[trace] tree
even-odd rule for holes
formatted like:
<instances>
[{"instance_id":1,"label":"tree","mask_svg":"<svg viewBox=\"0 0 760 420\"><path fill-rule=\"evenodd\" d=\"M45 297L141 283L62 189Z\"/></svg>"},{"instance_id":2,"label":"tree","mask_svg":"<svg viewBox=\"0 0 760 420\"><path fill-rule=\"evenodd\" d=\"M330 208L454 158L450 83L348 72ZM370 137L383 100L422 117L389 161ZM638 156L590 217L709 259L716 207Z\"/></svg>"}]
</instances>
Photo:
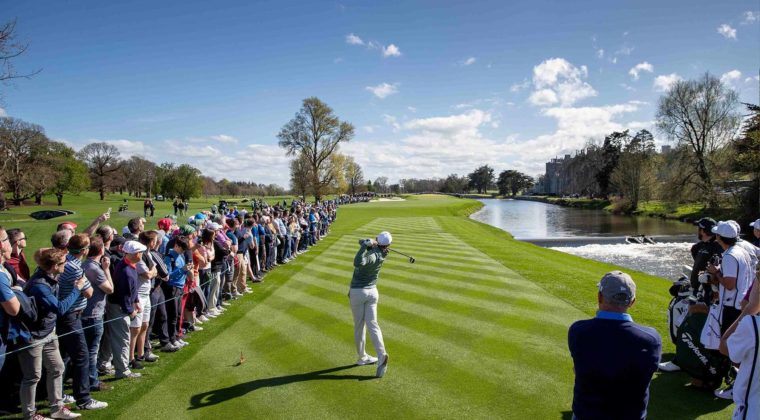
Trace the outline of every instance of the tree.
<instances>
[{"instance_id":1,"label":"tree","mask_svg":"<svg viewBox=\"0 0 760 420\"><path fill-rule=\"evenodd\" d=\"M306 195L310 187L309 180L313 178L310 173L311 169L308 158L305 154L300 154L297 158L291 161L290 166L290 185L293 192L300 196L305 203L306 200Z\"/></svg>"},{"instance_id":2,"label":"tree","mask_svg":"<svg viewBox=\"0 0 760 420\"><path fill-rule=\"evenodd\" d=\"M333 153L337 152L340 143L350 141L354 134L354 126L347 122L341 122L334 114L332 109L316 97L304 99L302 106L293 119L283 126L278 135L279 145L287 150L288 157L303 154L310 167L310 186L316 199L320 200L326 189L332 181L332 171L326 171L325 167L330 164L329 159Z\"/></svg>"},{"instance_id":3,"label":"tree","mask_svg":"<svg viewBox=\"0 0 760 420\"><path fill-rule=\"evenodd\" d=\"M752 104L744 104L750 113L743 125L740 136L733 143L733 148L736 154L736 169L750 173L753 176L755 192L759 194L755 196L754 205L754 209L760 208L760 106Z\"/></svg>"},{"instance_id":4,"label":"tree","mask_svg":"<svg viewBox=\"0 0 760 420\"><path fill-rule=\"evenodd\" d=\"M485 193L489 187L493 186L494 180L494 169L487 165L483 165L468 175L470 187L476 189L478 193Z\"/></svg>"},{"instance_id":5,"label":"tree","mask_svg":"<svg viewBox=\"0 0 760 420\"><path fill-rule=\"evenodd\" d=\"M380 193L387 193L388 191L388 178L386 177L378 177L374 182L374 186L376 191Z\"/></svg>"},{"instance_id":6,"label":"tree","mask_svg":"<svg viewBox=\"0 0 760 420\"><path fill-rule=\"evenodd\" d=\"M440 192L447 193L462 193L466 192L468 185L469 181L466 176L461 176L461 177L456 174L451 174L444 180L440 189Z\"/></svg>"},{"instance_id":7,"label":"tree","mask_svg":"<svg viewBox=\"0 0 760 420\"><path fill-rule=\"evenodd\" d=\"M617 166L620 157L622 145L628 142L630 137L627 130L620 132L614 132L605 137L601 150L601 168L595 173L595 178L598 184L601 195L607 197L609 193L610 181L612 174Z\"/></svg>"},{"instance_id":8,"label":"tree","mask_svg":"<svg viewBox=\"0 0 760 420\"><path fill-rule=\"evenodd\" d=\"M627 200L630 212L636 210L640 201L651 197L657 183L655 167L655 160L656 156L654 138L648 130L640 130L633 138L629 138L623 149L618 163L611 177L612 182Z\"/></svg>"},{"instance_id":9,"label":"tree","mask_svg":"<svg viewBox=\"0 0 760 420\"><path fill-rule=\"evenodd\" d=\"M51 142L51 149L52 155L56 157L57 161L55 165L60 171L50 191L56 195L58 206L62 206L62 202L64 193L78 194L88 189L90 185L90 180L87 165L83 162L77 159L75 151L71 148L62 143L56 142Z\"/></svg>"},{"instance_id":10,"label":"tree","mask_svg":"<svg viewBox=\"0 0 760 420\"><path fill-rule=\"evenodd\" d=\"M680 81L676 82L669 91L660 98L656 115L658 129L668 137L679 145L686 145L689 152L691 164L689 170L682 174L681 185L695 184L710 208L717 208L717 195L714 188L716 169L716 152L728 143L735 134L740 122L740 116L736 110L738 103L738 94L726 86L716 77L707 73L701 78L696 80Z\"/></svg>"},{"instance_id":11,"label":"tree","mask_svg":"<svg viewBox=\"0 0 760 420\"><path fill-rule=\"evenodd\" d=\"M500 173L497 181L497 185L499 189L499 194L504 195L509 193L514 196L521 191L529 189L534 185L534 181L532 177L515 170L505 170Z\"/></svg>"},{"instance_id":12,"label":"tree","mask_svg":"<svg viewBox=\"0 0 760 420\"><path fill-rule=\"evenodd\" d=\"M49 142L41 126L10 117L1 117L0 122L0 155L3 159L1 173L12 194L12 199L15 205L19 205L25 200L33 196L40 188L44 191L47 182L51 181L52 177L49 165L42 162Z\"/></svg>"},{"instance_id":13,"label":"tree","mask_svg":"<svg viewBox=\"0 0 760 420\"><path fill-rule=\"evenodd\" d=\"M162 164L162 170L164 171L162 183L162 191L165 196L171 197L175 196L183 200L187 200L193 197L197 197L202 194L203 182L200 170L188 164L182 164L176 167L172 164Z\"/></svg>"},{"instance_id":14,"label":"tree","mask_svg":"<svg viewBox=\"0 0 760 420\"><path fill-rule=\"evenodd\" d=\"M120 154L117 148L110 144L103 142L91 143L87 145L79 151L78 156L86 163L93 178L93 183L100 195L100 199L104 200L105 196L105 192L108 185L109 177L120 169L121 165L119 158Z\"/></svg>"},{"instance_id":15,"label":"tree","mask_svg":"<svg viewBox=\"0 0 760 420\"><path fill-rule=\"evenodd\" d=\"M352 195L356 193L362 184L364 184L363 172L361 167L351 156L347 156L344 171L345 169L345 177L347 181L348 187L348 193Z\"/></svg>"},{"instance_id":16,"label":"tree","mask_svg":"<svg viewBox=\"0 0 760 420\"><path fill-rule=\"evenodd\" d=\"M6 83L14 79L21 78L29 78L39 73L42 69L28 73L18 74L12 61L23 54L28 48L28 44L20 42L16 40L16 20L11 20L0 27L0 82Z\"/></svg>"}]
</instances>

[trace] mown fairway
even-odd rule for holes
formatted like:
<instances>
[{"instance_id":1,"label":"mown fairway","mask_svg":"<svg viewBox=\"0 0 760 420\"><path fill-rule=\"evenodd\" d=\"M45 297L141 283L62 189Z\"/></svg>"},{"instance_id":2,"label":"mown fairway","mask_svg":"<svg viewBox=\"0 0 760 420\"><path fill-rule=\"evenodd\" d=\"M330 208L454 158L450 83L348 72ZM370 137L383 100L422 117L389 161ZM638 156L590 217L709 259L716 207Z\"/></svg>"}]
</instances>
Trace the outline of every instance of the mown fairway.
<instances>
[{"instance_id":1,"label":"mown fairway","mask_svg":"<svg viewBox=\"0 0 760 420\"><path fill-rule=\"evenodd\" d=\"M515 241L506 233L465 218L479 202L434 196L412 197L405 201L342 206L331 234L308 253L267 275L265 283L254 286L255 293L235 302L225 315L204 325L207 329L190 337L190 346L175 354L161 354L160 362L144 370L142 379L112 382L115 390L97 394L112 405L107 411L84 413L87 418L469 418L569 418L572 398L573 371L566 343L567 327L575 320L592 316L596 308L596 281L613 267ZM391 360L386 378L374 379L375 366L357 367L347 294L358 238L374 237L380 230L390 230L395 238L392 246L417 258L414 265L398 254L391 254L381 273L379 318ZM652 388L649 418L729 418L731 407L708 394L682 386L688 381L684 374L656 375ZM668 283L655 277L632 273L639 287L638 302L633 311L634 320L657 327L664 338L666 354L674 351L664 331ZM241 351L246 361L239 365Z\"/></svg>"}]
</instances>

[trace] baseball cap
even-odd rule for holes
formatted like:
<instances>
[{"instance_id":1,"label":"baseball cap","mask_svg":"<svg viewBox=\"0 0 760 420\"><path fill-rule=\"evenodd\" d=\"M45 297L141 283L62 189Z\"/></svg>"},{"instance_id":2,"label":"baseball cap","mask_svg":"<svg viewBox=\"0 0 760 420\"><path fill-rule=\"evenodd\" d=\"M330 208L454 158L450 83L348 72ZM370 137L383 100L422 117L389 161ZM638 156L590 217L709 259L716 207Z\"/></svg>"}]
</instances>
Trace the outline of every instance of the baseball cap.
<instances>
[{"instance_id":1,"label":"baseball cap","mask_svg":"<svg viewBox=\"0 0 760 420\"><path fill-rule=\"evenodd\" d=\"M713 219L708 217L704 217L694 222L694 225L698 226L698 227L708 231L709 231L718 223Z\"/></svg>"},{"instance_id":2,"label":"baseball cap","mask_svg":"<svg viewBox=\"0 0 760 420\"><path fill-rule=\"evenodd\" d=\"M115 249L122 245L126 242L126 239L122 236L114 236L114 237L110 245L111 249Z\"/></svg>"},{"instance_id":3,"label":"baseball cap","mask_svg":"<svg viewBox=\"0 0 760 420\"><path fill-rule=\"evenodd\" d=\"M183 235L189 235L195 233L196 231L194 227L190 225L182 225L184 226L180 227L180 233Z\"/></svg>"},{"instance_id":4,"label":"baseball cap","mask_svg":"<svg viewBox=\"0 0 760 420\"><path fill-rule=\"evenodd\" d=\"M126 254L134 254L146 251L147 247L141 243L137 241L128 241L122 246L122 251Z\"/></svg>"},{"instance_id":5,"label":"baseball cap","mask_svg":"<svg viewBox=\"0 0 760 420\"><path fill-rule=\"evenodd\" d=\"M77 224L73 222L69 221L64 221L58 225L58 230L69 229L75 230L77 228Z\"/></svg>"},{"instance_id":6,"label":"baseball cap","mask_svg":"<svg viewBox=\"0 0 760 420\"><path fill-rule=\"evenodd\" d=\"M736 230L738 235L739 234L741 233L741 228L739 224L739 223L734 220L728 220L727 223L731 224Z\"/></svg>"},{"instance_id":7,"label":"baseball cap","mask_svg":"<svg viewBox=\"0 0 760 420\"><path fill-rule=\"evenodd\" d=\"M750 226L756 229L760 230L760 219L758 219L753 222L754 223L750 223Z\"/></svg>"},{"instance_id":8,"label":"baseball cap","mask_svg":"<svg viewBox=\"0 0 760 420\"><path fill-rule=\"evenodd\" d=\"M163 218L158 221L157 226L158 224L159 229L166 231L170 229L172 224L172 220L168 218Z\"/></svg>"},{"instance_id":9,"label":"baseball cap","mask_svg":"<svg viewBox=\"0 0 760 420\"><path fill-rule=\"evenodd\" d=\"M176 222L177 218L176 215L170 214L169 214L165 216L165 218L170 219L175 222Z\"/></svg>"},{"instance_id":10,"label":"baseball cap","mask_svg":"<svg viewBox=\"0 0 760 420\"><path fill-rule=\"evenodd\" d=\"M720 221L716 226L712 228L712 232L725 238L736 238L739 232L737 231L736 227L733 223L725 221Z\"/></svg>"},{"instance_id":11,"label":"baseball cap","mask_svg":"<svg viewBox=\"0 0 760 420\"><path fill-rule=\"evenodd\" d=\"M613 271L605 274L598 284L599 292L603 295L605 299L611 303L622 306L629 306L634 299L636 292L636 286L629 274L619 271Z\"/></svg>"},{"instance_id":12,"label":"baseball cap","mask_svg":"<svg viewBox=\"0 0 760 420\"><path fill-rule=\"evenodd\" d=\"M213 230L215 231L223 228L222 227L219 223L213 222L207 225L207 229Z\"/></svg>"},{"instance_id":13,"label":"baseball cap","mask_svg":"<svg viewBox=\"0 0 760 420\"><path fill-rule=\"evenodd\" d=\"M391 232L384 231L380 233L379 233L377 237L377 241L378 245L382 246L386 246L390 245L392 241L392 237L390 233Z\"/></svg>"}]
</instances>

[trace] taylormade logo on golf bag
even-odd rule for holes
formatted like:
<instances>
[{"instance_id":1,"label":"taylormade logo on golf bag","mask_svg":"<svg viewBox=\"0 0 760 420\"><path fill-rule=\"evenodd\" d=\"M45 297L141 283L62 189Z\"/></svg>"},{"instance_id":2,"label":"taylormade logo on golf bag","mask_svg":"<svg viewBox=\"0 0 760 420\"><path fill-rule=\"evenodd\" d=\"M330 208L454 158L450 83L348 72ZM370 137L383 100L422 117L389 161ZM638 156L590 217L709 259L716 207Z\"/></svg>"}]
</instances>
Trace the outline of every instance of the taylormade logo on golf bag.
<instances>
[{"instance_id":1,"label":"taylormade logo on golf bag","mask_svg":"<svg viewBox=\"0 0 760 420\"><path fill-rule=\"evenodd\" d=\"M682 340L704 365L709 367L708 369L712 375L717 374L717 369L713 366L709 365L709 360L700 350L698 346L694 344L693 339L689 333L686 332L682 334Z\"/></svg>"}]
</instances>

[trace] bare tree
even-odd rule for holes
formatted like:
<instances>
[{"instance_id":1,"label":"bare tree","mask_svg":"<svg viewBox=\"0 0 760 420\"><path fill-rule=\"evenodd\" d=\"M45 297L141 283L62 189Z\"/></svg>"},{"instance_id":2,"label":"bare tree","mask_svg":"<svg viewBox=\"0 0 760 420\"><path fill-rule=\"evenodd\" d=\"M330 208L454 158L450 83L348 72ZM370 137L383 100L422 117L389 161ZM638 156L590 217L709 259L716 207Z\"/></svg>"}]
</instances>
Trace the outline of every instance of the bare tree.
<instances>
[{"instance_id":1,"label":"bare tree","mask_svg":"<svg viewBox=\"0 0 760 420\"><path fill-rule=\"evenodd\" d=\"M693 184L698 188L710 207L717 207L717 195L714 189L716 166L715 157L717 151L728 143L736 133L740 122L740 116L737 111L738 94L726 86L716 77L706 73L701 79L676 82L670 90L660 98L656 116L658 129L670 139L676 141L678 145L686 145L689 151L691 164L687 171L681 174L681 185Z\"/></svg>"},{"instance_id":2,"label":"bare tree","mask_svg":"<svg viewBox=\"0 0 760 420\"><path fill-rule=\"evenodd\" d=\"M23 54L28 48L28 44L16 40L16 19L7 22L0 27L0 82L7 82L13 79L22 78L29 78L39 73L41 69L28 73L18 74L12 61Z\"/></svg>"},{"instance_id":3,"label":"bare tree","mask_svg":"<svg viewBox=\"0 0 760 420\"><path fill-rule=\"evenodd\" d=\"M380 193L387 193L388 191L388 178L383 176L377 178L376 179L373 184L374 186L376 191Z\"/></svg>"},{"instance_id":4,"label":"bare tree","mask_svg":"<svg viewBox=\"0 0 760 420\"><path fill-rule=\"evenodd\" d=\"M334 114L332 109L316 97L311 97L304 100L301 108L293 119L283 126L278 135L279 145L287 150L288 156L293 156L303 154L309 165L311 178L310 185L316 199L320 200L324 192L333 181L332 177L333 172L324 168L330 164L329 157L338 150L339 143L350 141L354 134L354 126L347 122L341 122Z\"/></svg>"},{"instance_id":5,"label":"bare tree","mask_svg":"<svg viewBox=\"0 0 760 420\"><path fill-rule=\"evenodd\" d=\"M292 191L301 196L303 201L306 201L306 195L308 191L311 179L313 178L310 173L311 169L308 159L305 154L300 154L297 158L291 161L290 166L290 182Z\"/></svg>"},{"instance_id":6,"label":"bare tree","mask_svg":"<svg viewBox=\"0 0 760 420\"><path fill-rule=\"evenodd\" d=\"M348 190L350 194L355 194L361 186L365 183L361 166L357 163L355 161L352 156L347 156L345 166L345 177L347 181L348 185Z\"/></svg>"},{"instance_id":7,"label":"bare tree","mask_svg":"<svg viewBox=\"0 0 760 420\"><path fill-rule=\"evenodd\" d=\"M0 173L11 191L14 204L19 205L25 200L35 195L35 191L43 190L47 187L43 183L51 180L47 165L42 164L49 141L45 135L42 127L19 119L3 116L0 120L0 156L2 156L2 167Z\"/></svg>"},{"instance_id":8,"label":"bare tree","mask_svg":"<svg viewBox=\"0 0 760 420\"><path fill-rule=\"evenodd\" d=\"M104 200L106 188L108 184L108 177L117 172L120 168L120 154L117 148L109 143L102 142L90 143L80 150L78 154L80 158L87 164L94 181L94 186L100 194L100 199Z\"/></svg>"}]
</instances>

